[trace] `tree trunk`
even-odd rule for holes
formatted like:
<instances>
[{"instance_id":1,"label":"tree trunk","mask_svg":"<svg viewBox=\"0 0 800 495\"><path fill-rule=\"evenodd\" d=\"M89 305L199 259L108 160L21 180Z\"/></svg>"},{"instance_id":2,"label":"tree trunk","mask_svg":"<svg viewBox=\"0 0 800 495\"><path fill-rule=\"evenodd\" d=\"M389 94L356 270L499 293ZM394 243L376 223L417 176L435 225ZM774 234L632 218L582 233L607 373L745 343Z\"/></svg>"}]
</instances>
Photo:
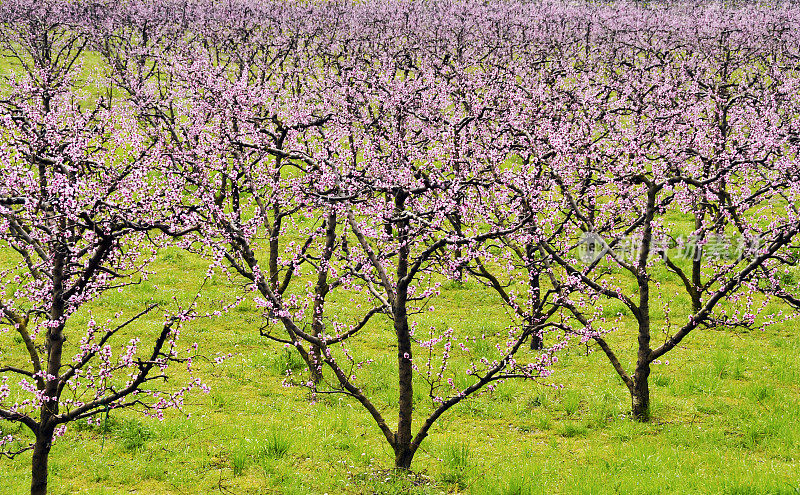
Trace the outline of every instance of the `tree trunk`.
<instances>
[{"instance_id":1,"label":"tree trunk","mask_svg":"<svg viewBox=\"0 0 800 495\"><path fill-rule=\"evenodd\" d=\"M636 316L639 329L637 358L631 393L632 397L632 415L638 421L647 422L650 418L650 405L649 382L650 366L652 350L650 346L651 338L651 316L649 308L649 277L646 272L652 237L652 221L656 209L655 202L658 189L651 185L648 190L646 221L644 225L636 274L639 291L639 304Z\"/></svg>"},{"instance_id":2,"label":"tree trunk","mask_svg":"<svg viewBox=\"0 0 800 495\"><path fill-rule=\"evenodd\" d=\"M634 384L631 394L632 404L632 412L633 416L637 421L646 422L650 420L650 401L649 384L650 364L646 363L638 366L633 378Z\"/></svg>"},{"instance_id":3,"label":"tree trunk","mask_svg":"<svg viewBox=\"0 0 800 495\"><path fill-rule=\"evenodd\" d=\"M639 320L638 352L636 366L633 378L633 386L631 390L632 402L632 412L633 416L637 421L646 422L650 420L650 396L649 392L650 358L652 351L650 347L651 336L650 333L650 324L649 303L647 299L649 289L646 284L640 283L640 292L644 295L641 299L642 303L639 308L640 313Z\"/></svg>"},{"instance_id":4,"label":"tree trunk","mask_svg":"<svg viewBox=\"0 0 800 495\"><path fill-rule=\"evenodd\" d=\"M397 237L400 244L398 252L396 277L398 281L393 304L394 327L398 346L397 354L398 364L398 424L394 448L396 456L395 464L398 469L409 469L413 453L411 449L412 440L413 388L412 345L407 313L408 295L408 281L406 277L408 273L410 249L407 242L408 220L402 220L397 227ZM405 194L400 192L395 199L395 211L399 215L404 209Z\"/></svg>"},{"instance_id":5,"label":"tree trunk","mask_svg":"<svg viewBox=\"0 0 800 495\"><path fill-rule=\"evenodd\" d=\"M398 426L395 440L396 467L402 469L408 469L413 455L410 448L412 439L413 389L413 373L411 356L412 348L406 309L406 299L407 295L404 287L398 291L394 312L394 324L398 346L398 386L399 398L398 405L399 409Z\"/></svg>"},{"instance_id":6,"label":"tree trunk","mask_svg":"<svg viewBox=\"0 0 800 495\"><path fill-rule=\"evenodd\" d=\"M543 339L540 333L533 331L529 331L533 326L532 318L529 318L529 321L526 322L526 326L523 331L530 332L530 350L543 350Z\"/></svg>"},{"instance_id":7,"label":"tree trunk","mask_svg":"<svg viewBox=\"0 0 800 495\"><path fill-rule=\"evenodd\" d=\"M692 286L693 290L690 294L692 301L692 309L695 314L701 310L702 304L699 291L700 291L702 284L702 246L696 245L691 251L693 256L692 263ZM702 228L704 215L700 213L695 213L695 230L697 231Z\"/></svg>"},{"instance_id":8,"label":"tree trunk","mask_svg":"<svg viewBox=\"0 0 800 495\"><path fill-rule=\"evenodd\" d=\"M337 222L336 211L329 213L323 225L326 233L326 242L322 253L316 286L315 287L315 297L313 305L312 326L312 332L315 337L322 339L324 328L324 323L323 316L325 301L330 289L328 282L329 265L334 251L336 240L336 230ZM320 346L313 344L311 346L311 361L309 364L311 372L311 378L314 384L319 384L322 379L322 359Z\"/></svg>"},{"instance_id":9,"label":"tree trunk","mask_svg":"<svg viewBox=\"0 0 800 495\"><path fill-rule=\"evenodd\" d=\"M531 291L530 310L528 311L527 326L526 330L531 329L541 316L540 311L541 301L540 274L533 262L537 247L533 242L526 245L526 254L527 258L526 263L529 280L529 287ZM531 333L530 350L543 350L543 340L541 334L537 332Z\"/></svg>"},{"instance_id":10,"label":"tree trunk","mask_svg":"<svg viewBox=\"0 0 800 495\"><path fill-rule=\"evenodd\" d=\"M318 361L321 361L321 356L318 354L311 354L314 352L319 352L315 346L312 346L311 350L312 352L307 351L301 346L295 346L295 348L300 355L302 360L304 361L309 370L311 378L315 383L319 383L321 376L318 367ZM298 338L294 333L290 333L290 338L297 343Z\"/></svg>"},{"instance_id":11,"label":"tree trunk","mask_svg":"<svg viewBox=\"0 0 800 495\"><path fill-rule=\"evenodd\" d=\"M395 449L395 468L399 470L403 470L405 471L409 470L412 462L415 451L410 448L410 445L397 445Z\"/></svg>"},{"instance_id":12,"label":"tree trunk","mask_svg":"<svg viewBox=\"0 0 800 495\"><path fill-rule=\"evenodd\" d=\"M310 354L308 354L308 359L307 364L310 371L310 380L317 386L323 379L321 367L322 362L320 346L312 345Z\"/></svg>"},{"instance_id":13,"label":"tree trunk","mask_svg":"<svg viewBox=\"0 0 800 495\"><path fill-rule=\"evenodd\" d=\"M41 428L37 434L32 457L32 470L31 495L45 495L47 492L48 478L48 464L49 454L52 444L53 428Z\"/></svg>"},{"instance_id":14,"label":"tree trunk","mask_svg":"<svg viewBox=\"0 0 800 495\"><path fill-rule=\"evenodd\" d=\"M47 493L48 475L48 458L52 443L54 427L50 419L58 414L59 406L59 376L62 360L63 344L65 339L63 335L64 321L64 311L63 286L66 248L57 244L53 250L54 263L53 268L53 299L50 317L50 321L58 324L48 329L45 344L47 351L47 372L43 394L45 398L40 408L40 423L37 430L32 459L32 468L31 495L43 495ZM59 231L63 232L66 230L62 224Z\"/></svg>"}]
</instances>

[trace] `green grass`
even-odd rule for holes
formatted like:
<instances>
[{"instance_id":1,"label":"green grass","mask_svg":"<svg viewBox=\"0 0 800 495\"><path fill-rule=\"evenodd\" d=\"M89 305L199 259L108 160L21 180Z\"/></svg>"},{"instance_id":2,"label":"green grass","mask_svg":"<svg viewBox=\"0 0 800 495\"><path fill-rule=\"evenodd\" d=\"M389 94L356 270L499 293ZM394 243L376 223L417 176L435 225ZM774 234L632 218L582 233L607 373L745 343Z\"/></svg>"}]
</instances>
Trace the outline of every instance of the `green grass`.
<instances>
[{"instance_id":1,"label":"green grass","mask_svg":"<svg viewBox=\"0 0 800 495\"><path fill-rule=\"evenodd\" d=\"M697 332L669 356L670 364L653 367L653 421L645 425L627 420L628 396L602 354L580 346L567 350L550 382L564 388L519 382L505 383L495 392L462 403L440 420L414 460L412 479L391 473L393 454L374 425L358 404L336 395L311 402L305 390L280 386L286 369L300 370L298 357L257 334L261 318L250 307L215 320L197 322L185 328L185 342L199 341L205 354L232 351L235 356L221 364L198 363L198 371L213 389L209 395L190 395L183 415L173 411L162 423L127 412L114 412L98 427L74 426L55 444L51 458L51 489L53 494L95 494L119 492L193 494L218 493L458 493L484 494L585 493L798 493L800 449L800 363L796 358L800 342L788 326L745 335L721 330ZM122 306L136 309L154 295L175 294L186 299L199 284L205 264L190 256L165 253L158 262L157 275L125 297L115 295L97 303L98 314ZM352 346L356 354L379 354L363 383L391 421L396 394L388 322L380 321ZM493 300L476 287L448 289L435 319L450 320L454 328L502 330L505 316ZM23 493L28 481L29 455L0 462L0 494ZM608 336L632 360L628 328ZM207 301L225 298L231 290L224 282L208 286ZM185 274L181 281L167 274L171 272ZM464 306L476 316L463 318Z\"/></svg>"},{"instance_id":2,"label":"green grass","mask_svg":"<svg viewBox=\"0 0 800 495\"><path fill-rule=\"evenodd\" d=\"M251 308L214 320L199 321L184 329L185 342L200 341L204 353L233 352L234 356L220 365L198 361L198 373L212 386L212 393L190 395L183 414L172 411L163 422L116 410L98 426L75 425L54 445L51 461L52 494L151 493L155 494L260 493L510 494L715 493L798 494L800 489L800 421L800 362L796 358L800 342L788 326L744 334L721 330L697 332L669 356L670 364L653 366L653 422L639 425L626 417L630 398L600 352L586 353L585 345L567 349L548 383L511 382L454 408L437 423L415 459L411 478L391 472L393 454L376 427L358 404L341 396L324 396L313 402L304 389L280 385L286 369L299 370L299 360L280 345L258 336L259 316ZM158 275L124 298L98 302L98 313L123 305L137 308L156 292L188 297L202 277L204 263L190 256L165 255L159 260ZM366 369L363 384L392 422L396 420L392 402L396 399L390 329L385 320L379 322L351 345L355 354L377 354L377 362ZM502 329L505 316L493 300L476 287L448 289L435 319L450 320L453 327L470 330ZM30 456L23 455L14 460L0 460L0 494L23 493L28 482ZM629 362L633 357L629 327L607 336ZM207 301L224 298L232 289L223 282L208 287ZM464 306L483 316L460 320ZM177 270L186 276L180 281L166 275ZM419 394L420 412L425 410L424 392Z\"/></svg>"}]
</instances>

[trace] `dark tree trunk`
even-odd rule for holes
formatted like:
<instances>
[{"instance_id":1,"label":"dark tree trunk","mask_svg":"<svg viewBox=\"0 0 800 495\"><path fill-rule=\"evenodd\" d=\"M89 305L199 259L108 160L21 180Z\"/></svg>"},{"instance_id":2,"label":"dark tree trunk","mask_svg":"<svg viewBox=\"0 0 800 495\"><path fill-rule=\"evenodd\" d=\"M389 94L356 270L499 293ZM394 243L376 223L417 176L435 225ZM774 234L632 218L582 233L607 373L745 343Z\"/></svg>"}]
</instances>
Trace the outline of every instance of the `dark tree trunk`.
<instances>
[{"instance_id":1,"label":"dark tree trunk","mask_svg":"<svg viewBox=\"0 0 800 495\"><path fill-rule=\"evenodd\" d=\"M692 299L692 309L695 314L701 310L702 304L700 297L700 291L702 283L702 246L696 245L691 251L693 256L692 263L692 276L691 281L693 290L689 292ZM704 215L698 212L695 216L695 229L696 231L701 229Z\"/></svg>"},{"instance_id":2,"label":"dark tree trunk","mask_svg":"<svg viewBox=\"0 0 800 495\"><path fill-rule=\"evenodd\" d=\"M32 459L32 470L31 495L45 495L47 492L48 478L48 464L49 454L52 444L53 428L41 428L36 436Z\"/></svg>"},{"instance_id":3,"label":"dark tree trunk","mask_svg":"<svg viewBox=\"0 0 800 495\"><path fill-rule=\"evenodd\" d=\"M638 421L647 422L650 418L650 403L649 382L650 366L649 363L638 367L634 376L634 386L631 393L632 403L632 413L634 418Z\"/></svg>"},{"instance_id":4,"label":"dark tree trunk","mask_svg":"<svg viewBox=\"0 0 800 495\"><path fill-rule=\"evenodd\" d=\"M461 225L461 219L459 215L454 215L453 217L452 224L456 232L461 233L462 226ZM456 281L462 283L464 279L464 269L460 262L459 263L457 268ZM456 247L455 252L455 256L459 261L463 255L461 247Z\"/></svg>"},{"instance_id":5,"label":"dark tree trunk","mask_svg":"<svg viewBox=\"0 0 800 495\"><path fill-rule=\"evenodd\" d=\"M312 332L314 336L321 339L323 334L324 326L323 316L325 300L330 289L328 282L329 264L335 245L337 220L335 212L331 212L328 216L325 221L326 242L323 250L317 282L315 288L315 298L313 306L312 327ZM322 363L321 350L320 346L312 344L311 348L309 365L311 374L312 381L317 385L322 379L322 371L321 367Z\"/></svg>"},{"instance_id":6,"label":"dark tree trunk","mask_svg":"<svg viewBox=\"0 0 800 495\"><path fill-rule=\"evenodd\" d=\"M397 276L397 288L395 296L393 312L394 324L398 347L397 355L398 363L398 388L399 396L398 405L399 411L397 432L395 436L395 466L400 469L409 469L413 456L412 445L413 383L412 352L410 331L408 321L407 307L408 299L408 282L406 278L408 273L410 249L407 242L408 220L398 222L397 231L397 236L400 246L398 253ZM399 192L395 199L395 209L398 214L404 209L405 193Z\"/></svg>"},{"instance_id":7,"label":"dark tree trunk","mask_svg":"<svg viewBox=\"0 0 800 495\"><path fill-rule=\"evenodd\" d=\"M636 420L644 422L649 421L650 417L650 399L649 388L650 362L650 355L652 351L650 347L651 336L650 333L650 318L648 305L646 304L640 306L639 336L638 341L639 346L636 367L633 378L633 386L631 387L632 409L633 416Z\"/></svg>"},{"instance_id":8,"label":"dark tree trunk","mask_svg":"<svg viewBox=\"0 0 800 495\"><path fill-rule=\"evenodd\" d=\"M647 209L640 249L636 276L639 290L639 304L636 316L639 330L637 361L631 389L632 401L632 413L634 418L639 421L649 421L650 415L649 376L652 350L650 345L651 341L651 316L649 308L649 277L646 272L647 262L649 256L652 237L652 223L655 211L655 201L658 189L651 185L648 190L648 196Z\"/></svg>"},{"instance_id":9,"label":"dark tree trunk","mask_svg":"<svg viewBox=\"0 0 800 495\"><path fill-rule=\"evenodd\" d=\"M273 206L273 212L274 220L269 231L270 236L269 243L269 269L270 285L272 290L279 292L279 273L278 260L280 256L280 238L282 225L281 224L281 212L279 206Z\"/></svg>"},{"instance_id":10,"label":"dark tree trunk","mask_svg":"<svg viewBox=\"0 0 800 495\"><path fill-rule=\"evenodd\" d=\"M308 365L310 372L310 379L315 384L319 384L323 379L321 367L322 362L320 346L312 345L311 348L311 353L306 354L306 364Z\"/></svg>"},{"instance_id":11,"label":"dark tree trunk","mask_svg":"<svg viewBox=\"0 0 800 495\"><path fill-rule=\"evenodd\" d=\"M530 344L530 349L533 350L542 350L543 348L543 341L541 336L536 334L532 334Z\"/></svg>"},{"instance_id":12,"label":"dark tree trunk","mask_svg":"<svg viewBox=\"0 0 800 495\"><path fill-rule=\"evenodd\" d=\"M638 319L639 330L637 363L633 378L633 384L631 388L632 404L632 414L636 420L645 422L650 420L650 405L649 382L651 357L652 350L650 346L651 338L649 303L649 287L645 280L640 280L640 290L641 294Z\"/></svg>"},{"instance_id":13,"label":"dark tree trunk","mask_svg":"<svg viewBox=\"0 0 800 495\"><path fill-rule=\"evenodd\" d=\"M40 423L37 429L32 459L32 472L31 495L43 495L47 493L48 475L48 459L52 443L54 428L51 419L59 413L59 376L61 367L64 338L63 332L64 324L65 304L63 295L64 291L64 274L66 262L66 248L60 244L55 244L52 251L54 260L52 273L53 283L53 297L50 318L56 325L48 329L45 344L47 352L47 375L43 392L45 399L40 408ZM64 232L66 229L62 222L58 231Z\"/></svg>"},{"instance_id":14,"label":"dark tree trunk","mask_svg":"<svg viewBox=\"0 0 800 495\"><path fill-rule=\"evenodd\" d=\"M414 451L407 445L402 446L398 445L395 449L395 468L399 470L409 470L414 456Z\"/></svg>"},{"instance_id":15,"label":"dark tree trunk","mask_svg":"<svg viewBox=\"0 0 800 495\"><path fill-rule=\"evenodd\" d=\"M409 469L413 455L411 451L412 435L413 391L413 381L411 355L411 342L407 320L405 302L403 302L403 307L395 309L395 326L398 342L398 361L399 371L398 375L399 397L398 404L399 408L398 427L396 435L395 448L396 457L395 462L396 467L402 469Z\"/></svg>"},{"instance_id":16,"label":"dark tree trunk","mask_svg":"<svg viewBox=\"0 0 800 495\"><path fill-rule=\"evenodd\" d=\"M541 315L540 309L541 303L540 273L533 262L536 251L536 244L529 243L525 245L527 258L526 263L529 279L528 283L531 291L530 309L526 323L526 331L533 327ZM543 340L541 334L537 332L531 332L530 350L539 350L543 349Z\"/></svg>"},{"instance_id":17,"label":"dark tree trunk","mask_svg":"<svg viewBox=\"0 0 800 495\"><path fill-rule=\"evenodd\" d=\"M542 336L537 332L531 332L530 339L530 350L542 350L544 346ZM530 322L525 331L529 331L532 325Z\"/></svg>"}]
</instances>

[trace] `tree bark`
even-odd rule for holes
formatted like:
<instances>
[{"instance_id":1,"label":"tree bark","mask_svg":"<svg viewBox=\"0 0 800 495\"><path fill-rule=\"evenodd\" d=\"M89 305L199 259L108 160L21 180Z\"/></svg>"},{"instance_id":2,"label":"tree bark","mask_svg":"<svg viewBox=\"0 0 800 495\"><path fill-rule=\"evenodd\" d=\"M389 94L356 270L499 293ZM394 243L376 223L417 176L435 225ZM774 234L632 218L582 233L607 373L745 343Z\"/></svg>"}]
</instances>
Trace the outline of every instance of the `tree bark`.
<instances>
[{"instance_id":1,"label":"tree bark","mask_svg":"<svg viewBox=\"0 0 800 495\"><path fill-rule=\"evenodd\" d=\"M47 428L41 427L37 433L32 458L32 470L31 495L44 495L47 493L48 479L48 464L49 454L52 445L53 427Z\"/></svg>"},{"instance_id":2,"label":"tree bark","mask_svg":"<svg viewBox=\"0 0 800 495\"><path fill-rule=\"evenodd\" d=\"M650 366L649 362L638 366L634 375L634 385L631 391L632 407L632 412L633 416L637 421L646 422L650 420L650 403L649 382Z\"/></svg>"},{"instance_id":3,"label":"tree bark","mask_svg":"<svg viewBox=\"0 0 800 495\"><path fill-rule=\"evenodd\" d=\"M47 493L48 475L48 460L51 447L54 429L51 419L58 414L59 406L59 377L62 360L63 344L65 339L63 335L65 307L63 295L64 291L65 248L57 243L52 251L54 260L53 269L53 298L50 316L51 322L56 322L55 326L48 329L45 344L47 352L47 375L44 379L45 385L43 394L45 399L40 407L40 422L37 430L32 459L31 495L43 495ZM60 231L66 231L62 224Z\"/></svg>"},{"instance_id":4,"label":"tree bark","mask_svg":"<svg viewBox=\"0 0 800 495\"><path fill-rule=\"evenodd\" d=\"M649 277L646 271L652 237L652 223L655 211L656 197L659 189L653 185L649 183L646 219L644 225L636 274L639 292L639 303L636 315L639 330L638 343L637 363L633 379L632 398L632 413L634 418L639 421L645 422L650 419L649 375L652 350L650 345L651 341L651 316L649 308Z\"/></svg>"},{"instance_id":5,"label":"tree bark","mask_svg":"<svg viewBox=\"0 0 800 495\"><path fill-rule=\"evenodd\" d=\"M407 238L408 226L408 220L402 220L397 227L397 236L399 243L397 271L397 287L393 309L394 325L398 346L397 354L398 364L398 389L399 395L398 406L399 410L397 431L394 445L395 455L395 466L399 469L407 470L410 466L413 455L411 447L412 440L413 386L412 352L410 331L408 321L407 307L408 293L408 282L406 278L408 274L410 249ZM398 214L403 211L406 195L401 191L395 198L395 210Z\"/></svg>"},{"instance_id":6,"label":"tree bark","mask_svg":"<svg viewBox=\"0 0 800 495\"><path fill-rule=\"evenodd\" d=\"M337 220L335 211L330 213L325 220L325 225L326 239L321 258L317 282L315 288L315 297L313 305L312 328L312 332L314 336L321 339L323 335L324 325L323 316L325 299L330 289L328 282L329 265L335 245ZM322 379L322 364L321 347L312 343L311 347L309 367L312 381L318 385Z\"/></svg>"},{"instance_id":7,"label":"tree bark","mask_svg":"<svg viewBox=\"0 0 800 495\"><path fill-rule=\"evenodd\" d=\"M637 363L633 378L633 387L631 388L632 408L633 417L638 421L647 422L650 418L650 404L649 381L651 357L652 351L650 345L651 340L649 304L648 297L649 287L644 283L640 283L641 299L642 303L639 308L638 322L639 326L638 348Z\"/></svg>"},{"instance_id":8,"label":"tree bark","mask_svg":"<svg viewBox=\"0 0 800 495\"><path fill-rule=\"evenodd\" d=\"M408 445L402 445L402 446L398 444L395 450L395 467L396 469L405 471L409 470L413 459L414 454L414 450Z\"/></svg>"},{"instance_id":9,"label":"tree bark","mask_svg":"<svg viewBox=\"0 0 800 495\"><path fill-rule=\"evenodd\" d=\"M405 305L405 296L398 290L398 302L402 301L402 307L395 309L395 327L398 344L398 360L399 412L395 446L395 466L400 469L409 469L413 454L411 450L412 432L413 396L413 381L411 355L411 342Z\"/></svg>"},{"instance_id":10,"label":"tree bark","mask_svg":"<svg viewBox=\"0 0 800 495\"><path fill-rule=\"evenodd\" d=\"M700 292L702 284L702 263L701 259L702 255L702 246L698 245L693 248L692 253L693 257L692 262L692 291L689 292L692 299L692 309L695 314L701 310L702 306L702 302L700 298ZM700 231L702 228L704 215L701 213L695 213L695 231ZM697 252L694 251L696 248Z\"/></svg>"},{"instance_id":11,"label":"tree bark","mask_svg":"<svg viewBox=\"0 0 800 495\"><path fill-rule=\"evenodd\" d=\"M535 333L533 333L532 335L531 333L530 348L532 350L542 350L544 346L543 345L543 341L541 336Z\"/></svg>"},{"instance_id":12,"label":"tree bark","mask_svg":"<svg viewBox=\"0 0 800 495\"><path fill-rule=\"evenodd\" d=\"M537 321L541 316L541 303L540 272L533 264L533 260L536 250L536 245L529 243L526 246L526 252L527 258L526 262L529 280L529 287L531 291L531 295L530 308L528 313L527 330L534 327L538 323ZM542 335L538 332L531 333L530 350L543 350L543 340Z\"/></svg>"}]
</instances>

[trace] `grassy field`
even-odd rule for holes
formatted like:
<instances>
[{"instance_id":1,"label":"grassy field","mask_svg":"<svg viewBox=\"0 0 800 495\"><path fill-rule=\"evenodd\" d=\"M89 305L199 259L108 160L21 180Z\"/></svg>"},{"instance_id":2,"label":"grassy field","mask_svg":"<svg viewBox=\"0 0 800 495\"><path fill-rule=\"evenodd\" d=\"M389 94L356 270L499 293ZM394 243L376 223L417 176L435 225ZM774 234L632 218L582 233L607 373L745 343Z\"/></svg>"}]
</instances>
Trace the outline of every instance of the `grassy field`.
<instances>
[{"instance_id":1,"label":"grassy field","mask_svg":"<svg viewBox=\"0 0 800 495\"><path fill-rule=\"evenodd\" d=\"M381 493L562 494L661 493L800 494L800 334L786 323L763 332L706 331L692 335L653 372L654 421L639 425L624 416L629 409L628 393L602 354L578 344L561 356L556 372L546 383L508 382L494 392L463 403L442 418L413 462L414 476L400 478L391 471L393 453L360 405L334 395L311 402L305 389L281 386L284 370L301 366L296 357L258 334L261 318L253 306L246 303L221 319L196 321L184 330L183 343L199 342L204 355L233 352L234 356L220 365L201 360L196 368L213 391L191 395L183 416L176 411L161 422L127 412L112 412L99 426L73 425L51 452L51 494L154 494ZM109 296L94 305L96 316L120 310L133 311L150 301L189 300L200 284L206 264L171 248L160 255L154 278L126 293ZM470 281L446 286L431 325L447 324L468 333L502 331L508 320L492 294ZM362 383L391 419L396 393L390 323L383 319L351 345L359 354L379 356ZM29 482L29 454L0 462L0 494L25 493ZM211 308L237 291L224 279L213 279L203 294L204 306ZM624 329L609 338L620 346L635 339ZM13 335L0 334L0 348L11 348ZM70 323L79 329L84 314ZM625 358L633 359L633 349L626 349Z\"/></svg>"}]
</instances>

